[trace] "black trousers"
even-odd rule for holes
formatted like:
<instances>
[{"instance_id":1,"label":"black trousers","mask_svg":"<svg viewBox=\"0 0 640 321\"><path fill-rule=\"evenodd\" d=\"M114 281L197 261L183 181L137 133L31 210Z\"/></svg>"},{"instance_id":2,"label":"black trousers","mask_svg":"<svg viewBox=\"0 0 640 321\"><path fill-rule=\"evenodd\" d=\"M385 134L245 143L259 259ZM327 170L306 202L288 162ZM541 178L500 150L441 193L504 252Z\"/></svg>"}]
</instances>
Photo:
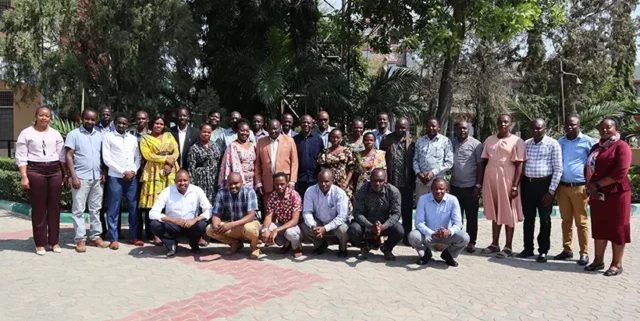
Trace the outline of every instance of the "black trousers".
<instances>
[{"instance_id":1,"label":"black trousers","mask_svg":"<svg viewBox=\"0 0 640 321\"><path fill-rule=\"evenodd\" d=\"M465 215L467 220L466 230L469 235L471 244L476 244L478 229L478 222L479 200L473 200L473 193L476 187L462 188L451 185L450 193L458 199L461 209L463 220L464 220Z\"/></svg>"},{"instance_id":2,"label":"black trousers","mask_svg":"<svg viewBox=\"0 0 640 321\"><path fill-rule=\"evenodd\" d=\"M413 208L414 210L413 202L414 192L411 187L399 187L398 189L401 195L401 209L402 225L404 233L403 239L407 244L408 240L408 235L413 229Z\"/></svg>"},{"instance_id":3,"label":"black trousers","mask_svg":"<svg viewBox=\"0 0 640 321\"><path fill-rule=\"evenodd\" d=\"M297 182L296 185L295 189L301 197L304 202L304 196L307 189L311 186L315 185L315 183L305 182Z\"/></svg>"},{"instance_id":4,"label":"black trousers","mask_svg":"<svg viewBox=\"0 0 640 321\"><path fill-rule=\"evenodd\" d=\"M524 220L524 234L523 238L525 251L534 251L534 236L536 211L540 218L540 230L537 239L539 249L539 253L548 253L550 246L551 220L552 205L546 206L542 206L542 199L548 192L551 180L550 178L542 181L529 181L528 177L523 177L521 185L522 189L521 196Z\"/></svg>"},{"instance_id":5,"label":"black trousers","mask_svg":"<svg viewBox=\"0 0 640 321\"><path fill-rule=\"evenodd\" d=\"M137 235L139 235L142 239L143 232L143 228L145 233L146 239L153 241L154 235L151 229L151 221L149 215L150 209L139 208L137 211L138 218L138 222L143 222L144 218L144 223L138 225L138 231ZM137 198L139 203L141 189L142 191L142 183L140 182L140 178L141 174L140 173L137 175L138 183Z\"/></svg>"},{"instance_id":6,"label":"black trousers","mask_svg":"<svg viewBox=\"0 0 640 321\"><path fill-rule=\"evenodd\" d=\"M388 237L384 244L385 251L392 251L395 246L401 241L404 236L404 232L403 226L399 223L395 223L394 225L386 229L381 232L381 236L386 236ZM368 244L374 244L380 241L376 239L366 239L366 230L363 226L356 222L352 222L349 227L348 232L350 238L352 243L353 244L358 247L362 247L365 245L364 241Z\"/></svg>"},{"instance_id":7,"label":"black trousers","mask_svg":"<svg viewBox=\"0 0 640 321\"><path fill-rule=\"evenodd\" d=\"M187 236L189 239L189 244L192 249L198 248L198 242L205 233L207 224L207 221L200 221L191 227L189 228L184 228L171 223L154 220L151 223L151 228L154 234L160 238L165 246L169 249L178 244L177 243L176 238L183 236Z\"/></svg>"}]
</instances>

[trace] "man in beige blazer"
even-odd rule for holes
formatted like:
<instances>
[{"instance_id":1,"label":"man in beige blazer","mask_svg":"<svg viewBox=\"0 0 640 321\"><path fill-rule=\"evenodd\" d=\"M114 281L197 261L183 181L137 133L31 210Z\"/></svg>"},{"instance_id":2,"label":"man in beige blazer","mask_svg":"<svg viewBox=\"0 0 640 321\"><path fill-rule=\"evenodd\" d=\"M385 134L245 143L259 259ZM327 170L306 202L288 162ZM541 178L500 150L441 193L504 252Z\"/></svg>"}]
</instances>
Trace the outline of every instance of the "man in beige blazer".
<instances>
[{"instance_id":1,"label":"man in beige blazer","mask_svg":"<svg viewBox=\"0 0 640 321\"><path fill-rule=\"evenodd\" d=\"M298 159L296 145L293 139L286 135L281 135L281 124L279 120L274 119L269 122L268 129L269 136L261 138L257 143L254 180L255 182L255 189L263 196L264 204L266 205L269 197L274 189L273 184L273 175L277 173L282 172L288 175L290 184L294 187L297 180L298 170Z\"/></svg>"}]
</instances>

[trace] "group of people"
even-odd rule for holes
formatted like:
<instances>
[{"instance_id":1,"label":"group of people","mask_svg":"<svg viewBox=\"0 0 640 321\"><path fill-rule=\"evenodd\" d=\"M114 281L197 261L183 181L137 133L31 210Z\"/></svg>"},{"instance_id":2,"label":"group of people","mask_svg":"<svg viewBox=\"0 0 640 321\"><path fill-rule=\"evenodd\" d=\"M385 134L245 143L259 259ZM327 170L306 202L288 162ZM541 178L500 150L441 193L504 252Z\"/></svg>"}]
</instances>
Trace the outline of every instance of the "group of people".
<instances>
[{"instance_id":1,"label":"group of people","mask_svg":"<svg viewBox=\"0 0 640 321\"><path fill-rule=\"evenodd\" d=\"M377 129L365 133L362 120L353 120L348 135L330 125L329 113L321 111L315 120L309 115L300 116L300 133L293 131L294 118L291 114L266 122L262 115L253 115L251 123L234 110L229 116L229 128L221 128L221 113L211 112L198 130L190 125L190 110L181 106L177 111L177 123L172 129L162 114L151 118L143 111L136 113L136 128L128 131L129 119L124 115L113 115L110 108L83 110L81 126L68 134L65 141L49 124L52 112L44 106L37 110L34 124L21 132L16 145L16 161L22 176L21 187L29 192L32 200L32 223L37 255L44 255L48 244L54 253L60 253L59 238L60 196L62 186L71 183L76 252L85 252L87 245L118 250L120 235L120 209L123 196L128 202L129 243L141 247L143 229L149 241L167 247L167 256L175 256L179 237L187 237L192 253L199 253L206 236L231 246L228 253L236 253L249 241L251 259L260 257L259 243L282 246L281 252L302 256L302 242L314 243L313 254L322 254L333 241L338 243L338 257L346 257L349 244L360 248L357 259L367 259L372 250L380 249L386 260L395 260L392 249L401 242L414 248L419 255L418 264L429 264L435 249L449 266L458 266L457 257L463 251L476 252L479 204L482 197L485 217L493 222L493 242L480 252L505 258L513 255L512 244L515 225L524 220L524 248L516 257L523 258L534 256L535 216L540 218L537 262L546 263L550 244L552 203L557 196L562 218L563 251L553 258L560 261L573 258L573 225L577 225L580 250L579 264L589 271L604 270L604 254L609 240L613 246L613 259L605 275L620 275L625 244L630 242L630 185L626 175L631 162L631 149L619 136L615 119L605 118L599 125L600 141L581 134L579 118L570 116L565 122L565 136L557 140L546 135L546 122L538 118L530 124L532 138L525 142L511 132L512 116L502 114L497 121L498 133L481 142L469 135L470 125L465 121L456 122L454 140L441 134L438 119L427 120L424 135L417 139L409 133L409 119L398 118L392 133L388 113L377 114ZM595 259L589 265L587 204L591 207L592 235L595 240ZM91 229L87 234L83 214L88 204ZM502 225L507 233L504 247L499 246ZM413 221L414 197L417 202ZM463 215L468 222L463 229Z\"/></svg>"}]
</instances>

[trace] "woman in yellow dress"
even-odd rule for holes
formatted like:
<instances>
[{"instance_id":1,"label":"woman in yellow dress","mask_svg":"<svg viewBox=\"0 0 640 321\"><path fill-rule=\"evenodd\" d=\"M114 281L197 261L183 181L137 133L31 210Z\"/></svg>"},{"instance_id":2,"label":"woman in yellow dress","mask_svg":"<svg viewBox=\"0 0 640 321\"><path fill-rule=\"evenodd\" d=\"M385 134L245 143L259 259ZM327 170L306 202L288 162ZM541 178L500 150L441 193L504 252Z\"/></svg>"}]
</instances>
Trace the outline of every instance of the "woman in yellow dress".
<instances>
[{"instance_id":1,"label":"woman in yellow dress","mask_svg":"<svg viewBox=\"0 0 640 321\"><path fill-rule=\"evenodd\" d=\"M354 193L364 185L369 182L372 171L377 168L381 168L386 169L385 151L375 149L375 136L370 131L363 135L363 141L364 149L356 154L357 161L356 172L357 178Z\"/></svg>"},{"instance_id":2,"label":"woman in yellow dress","mask_svg":"<svg viewBox=\"0 0 640 321\"><path fill-rule=\"evenodd\" d=\"M153 124L151 133L143 136L140 141L140 150L142 155L146 160L146 164L142 173L140 180L142 184L142 189L140 195L139 207L147 210L151 208L159 195L165 188L175 183L175 176L179 168L176 160L179 156L179 146L171 133L166 130L166 123L163 115L157 115L153 120ZM154 243L161 240L154 236Z\"/></svg>"}]
</instances>

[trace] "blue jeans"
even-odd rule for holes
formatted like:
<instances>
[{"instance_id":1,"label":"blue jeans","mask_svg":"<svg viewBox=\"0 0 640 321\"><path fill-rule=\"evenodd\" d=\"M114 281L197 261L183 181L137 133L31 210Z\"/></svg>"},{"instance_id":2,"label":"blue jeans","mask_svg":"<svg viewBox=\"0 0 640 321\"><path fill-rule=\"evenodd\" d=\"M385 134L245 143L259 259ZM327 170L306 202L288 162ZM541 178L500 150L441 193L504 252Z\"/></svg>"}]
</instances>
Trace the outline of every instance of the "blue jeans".
<instances>
[{"instance_id":1,"label":"blue jeans","mask_svg":"<svg viewBox=\"0 0 640 321\"><path fill-rule=\"evenodd\" d=\"M118 241L118 226L120 206L124 194L128 202L129 212L128 218L129 228L129 239L139 239L138 230L138 225L139 223L137 215L138 198L137 197L138 183L135 179L129 182L125 182L123 178L108 177L108 184L107 216L108 234L108 238L110 242Z\"/></svg>"}]
</instances>

